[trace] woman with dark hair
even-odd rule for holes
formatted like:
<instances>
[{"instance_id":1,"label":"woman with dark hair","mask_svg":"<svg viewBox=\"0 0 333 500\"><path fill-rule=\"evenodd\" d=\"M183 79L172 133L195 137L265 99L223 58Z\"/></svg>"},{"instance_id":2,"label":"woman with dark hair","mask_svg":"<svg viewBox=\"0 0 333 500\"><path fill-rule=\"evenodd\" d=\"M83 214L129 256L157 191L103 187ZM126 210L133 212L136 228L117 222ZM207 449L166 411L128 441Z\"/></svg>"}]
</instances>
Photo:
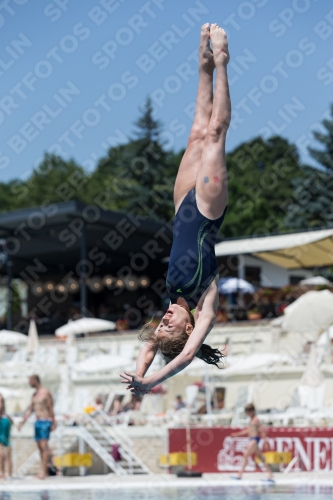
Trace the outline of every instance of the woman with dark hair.
<instances>
[{"instance_id":1,"label":"woman with dark hair","mask_svg":"<svg viewBox=\"0 0 333 500\"><path fill-rule=\"evenodd\" d=\"M188 145L180 165L174 188L175 217L174 224L174 236L166 283L170 299L169 307L155 331L144 330L139 337L144 343L137 360L136 373L125 372L121 375L123 383L129 383L128 389L137 394L143 394L189 365L195 356L217 366L224 354L203 342L215 323L218 303L218 270L214 249L216 236L225 216L228 196L226 163L225 158L225 142L231 116L231 107L227 75L227 65L229 58L227 39L225 31L216 24L205 24L201 31L199 55L199 82L194 121L189 138ZM143 378L158 351L167 361L166 366L152 376ZM213 96L213 75L216 68L216 85Z\"/></svg>"}]
</instances>

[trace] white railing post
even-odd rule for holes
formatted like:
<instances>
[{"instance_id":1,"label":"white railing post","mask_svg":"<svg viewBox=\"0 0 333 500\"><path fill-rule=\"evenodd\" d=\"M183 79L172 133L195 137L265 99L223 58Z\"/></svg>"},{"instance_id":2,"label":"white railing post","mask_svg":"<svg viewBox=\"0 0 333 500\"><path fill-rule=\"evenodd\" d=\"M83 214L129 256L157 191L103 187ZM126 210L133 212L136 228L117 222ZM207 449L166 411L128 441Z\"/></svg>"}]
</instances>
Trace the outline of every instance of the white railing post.
<instances>
[{"instance_id":1,"label":"white railing post","mask_svg":"<svg viewBox=\"0 0 333 500\"><path fill-rule=\"evenodd\" d=\"M81 431L82 423L80 423L79 443L78 450L80 454L85 452L85 442L83 438L82 439ZM79 472L80 476L85 476L86 474L86 469L84 466L80 466L79 468Z\"/></svg>"},{"instance_id":2,"label":"white railing post","mask_svg":"<svg viewBox=\"0 0 333 500\"><path fill-rule=\"evenodd\" d=\"M63 451L63 422L61 422L58 434L57 446L58 456L61 457L61 464L59 468L60 477L61 476L63 476L63 467L62 463Z\"/></svg>"}]
</instances>

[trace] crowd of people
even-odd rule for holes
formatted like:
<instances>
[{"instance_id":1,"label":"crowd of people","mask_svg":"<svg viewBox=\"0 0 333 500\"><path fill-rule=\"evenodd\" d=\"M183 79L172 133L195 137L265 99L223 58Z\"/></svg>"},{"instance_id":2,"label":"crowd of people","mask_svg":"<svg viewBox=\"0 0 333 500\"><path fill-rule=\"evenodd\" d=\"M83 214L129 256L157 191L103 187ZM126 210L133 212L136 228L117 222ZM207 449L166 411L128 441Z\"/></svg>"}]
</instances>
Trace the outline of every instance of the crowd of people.
<instances>
[{"instance_id":1,"label":"crowd of people","mask_svg":"<svg viewBox=\"0 0 333 500\"><path fill-rule=\"evenodd\" d=\"M140 410L142 399L142 397L133 394L128 402L124 403L124 394L115 395L110 408L106 413L110 416L115 416L119 414L133 410ZM103 401L104 398L101 396L97 396L93 405L92 408L98 413L99 410L105 410L105 405Z\"/></svg>"}]
</instances>

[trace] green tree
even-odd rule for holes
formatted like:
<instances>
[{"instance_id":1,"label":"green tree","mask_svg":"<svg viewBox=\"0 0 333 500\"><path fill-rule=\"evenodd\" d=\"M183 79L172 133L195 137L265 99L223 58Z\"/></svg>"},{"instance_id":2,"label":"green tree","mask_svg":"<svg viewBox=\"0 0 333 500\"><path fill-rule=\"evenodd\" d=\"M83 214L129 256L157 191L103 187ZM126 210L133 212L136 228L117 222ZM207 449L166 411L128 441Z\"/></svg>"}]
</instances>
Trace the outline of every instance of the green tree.
<instances>
[{"instance_id":1,"label":"green tree","mask_svg":"<svg viewBox=\"0 0 333 500\"><path fill-rule=\"evenodd\" d=\"M296 177L303 177L303 172L299 165L299 159L296 147L283 138L276 136L265 141L261 136L242 144L227 155L227 161L229 184L229 198L227 215L221 231L225 236L232 237L283 231L285 227L284 221L285 215L285 200L292 196L292 180Z\"/></svg>"},{"instance_id":2,"label":"green tree","mask_svg":"<svg viewBox=\"0 0 333 500\"><path fill-rule=\"evenodd\" d=\"M110 148L107 155L101 159L93 173L89 174L73 160L67 161L58 156L46 154L43 160L26 181L16 180L6 183L0 183L0 210L11 210L76 199L111 210L134 211L139 214L166 221L174 216L173 195L174 183L183 152L167 151L161 140L161 125L154 117L151 102L148 98L135 125L135 131L132 138L126 143ZM323 206L326 210L325 217L329 217L328 209L332 204L332 181L331 174L333 121L324 121L328 134L317 134L316 138L326 147L323 151L312 150L311 154L316 155L317 160L321 160L325 168L323 172L307 167L301 167L296 147L283 138L277 136L266 140L259 137L240 145L227 155L229 183L229 210L221 231L226 235L234 237L283 231L288 227L303 227L309 224L307 213L310 204L312 212L310 223L318 225L318 213L323 217Z\"/></svg>"},{"instance_id":3,"label":"green tree","mask_svg":"<svg viewBox=\"0 0 333 500\"><path fill-rule=\"evenodd\" d=\"M1 182L0 185L0 212L12 210L16 208L14 203L15 199L14 198L11 194L11 183L5 183Z\"/></svg>"},{"instance_id":4,"label":"green tree","mask_svg":"<svg viewBox=\"0 0 333 500\"><path fill-rule=\"evenodd\" d=\"M321 122L325 130L326 128L326 133L324 132L314 131L313 134L314 138L322 145L323 149L319 150L314 148L309 147L308 149L310 154L326 171L333 172L333 104L331 104L330 109L331 119L325 119Z\"/></svg>"},{"instance_id":5,"label":"green tree","mask_svg":"<svg viewBox=\"0 0 333 500\"><path fill-rule=\"evenodd\" d=\"M321 132L316 131L313 133L314 137L320 144L320 149L312 148L308 148L311 156L320 164L321 168L319 169L308 166L304 167L305 178L296 178L293 183L293 195L290 200L285 221L286 226L292 228L300 228L331 226L333 225L333 122L333 104L330 109L332 119L326 119L321 122L325 131Z\"/></svg>"},{"instance_id":6,"label":"green tree","mask_svg":"<svg viewBox=\"0 0 333 500\"><path fill-rule=\"evenodd\" d=\"M89 201L99 204L105 208L121 210L130 210L135 209L137 213L161 220L169 220L173 214L173 187L178 167L175 163L176 155L166 152L160 141L161 124L153 116L153 110L150 99L147 99L142 113L136 123L135 138L125 144L110 149L106 158L102 158L91 178L89 184Z\"/></svg>"},{"instance_id":7,"label":"green tree","mask_svg":"<svg viewBox=\"0 0 333 500\"><path fill-rule=\"evenodd\" d=\"M78 165L74 160L67 161L58 156L46 154L40 165L34 170L28 180L24 182L20 181L14 181L9 184L11 195L13 208L23 208L49 204L57 202L65 202L73 199L80 200L84 200L84 189L88 181L88 178L83 168Z\"/></svg>"}]
</instances>

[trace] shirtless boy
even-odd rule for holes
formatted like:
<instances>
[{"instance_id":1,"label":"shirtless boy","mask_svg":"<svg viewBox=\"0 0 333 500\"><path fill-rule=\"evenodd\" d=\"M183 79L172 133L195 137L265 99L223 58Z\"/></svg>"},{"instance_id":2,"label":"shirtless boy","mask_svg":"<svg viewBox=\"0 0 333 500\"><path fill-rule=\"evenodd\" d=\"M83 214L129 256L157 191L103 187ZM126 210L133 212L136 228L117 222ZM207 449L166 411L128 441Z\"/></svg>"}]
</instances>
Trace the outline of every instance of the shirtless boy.
<instances>
[{"instance_id":1,"label":"shirtless boy","mask_svg":"<svg viewBox=\"0 0 333 500\"><path fill-rule=\"evenodd\" d=\"M31 403L18 427L20 431L23 425L33 412L36 414L35 429L35 439L41 455L42 467L41 473L37 477L40 479L45 479L48 475L48 468L51 452L48 445L48 441L50 436L50 432L56 428L53 406L53 399L49 390L42 386L38 375L31 375L29 378L29 385L36 390L32 397Z\"/></svg>"},{"instance_id":2,"label":"shirtless boy","mask_svg":"<svg viewBox=\"0 0 333 500\"><path fill-rule=\"evenodd\" d=\"M238 437L247 435L249 438L249 442L243 456L243 463L240 471L237 476L234 476L234 479L241 479L245 469L247 465L249 456L255 455L260 459L264 466L268 474L268 480L273 481L272 477L272 473L270 469L266 463L264 455L261 452L259 448L260 436L262 435L263 431L261 423L259 419L256 415L256 411L253 404L248 404L245 408L245 414L250 418L250 422L249 426L245 429L241 431L231 434L231 437Z\"/></svg>"}]
</instances>

